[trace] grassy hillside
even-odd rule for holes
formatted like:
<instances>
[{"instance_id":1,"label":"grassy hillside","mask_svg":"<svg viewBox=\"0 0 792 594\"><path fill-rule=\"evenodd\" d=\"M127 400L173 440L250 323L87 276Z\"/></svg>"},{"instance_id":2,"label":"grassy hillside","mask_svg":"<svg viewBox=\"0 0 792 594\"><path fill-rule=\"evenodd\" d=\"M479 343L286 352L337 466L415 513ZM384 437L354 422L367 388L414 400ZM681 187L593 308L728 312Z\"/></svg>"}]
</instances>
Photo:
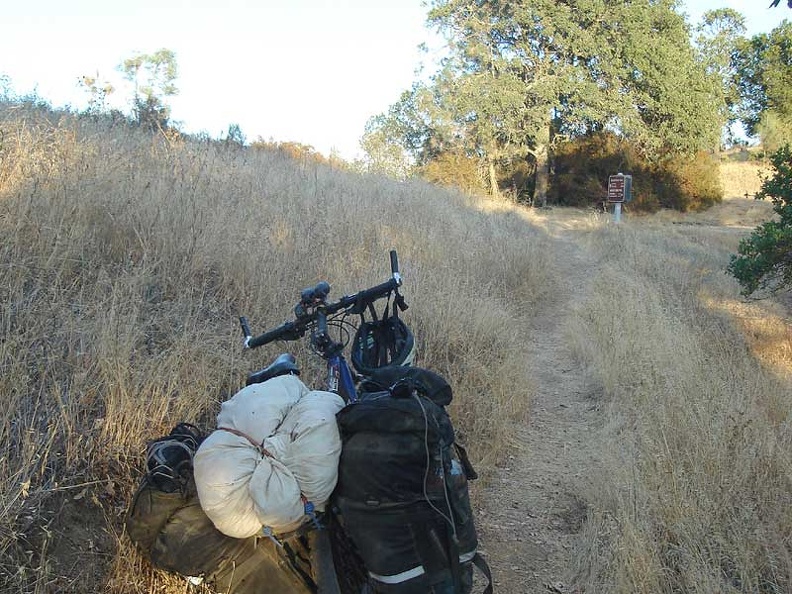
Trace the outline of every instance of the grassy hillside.
<instances>
[{"instance_id":1,"label":"grassy hillside","mask_svg":"<svg viewBox=\"0 0 792 594\"><path fill-rule=\"evenodd\" d=\"M562 229L594 255L593 293L568 321L567 342L601 384L602 427L592 429L589 447L597 450L605 471L585 479L588 515L574 559L578 585L585 592L777 592L792 591L792 412L792 339L788 309L776 302L742 303L735 283L722 272L741 235L769 213L762 204L736 198L700 215L652 215L612 225L605 216L557 209L538 214L507 204L474 199L423 184L360 176L272 152L142 133L121 123L68 116L26 106L0 107L0 534L0 592L185 592L184 581L150 570L122 532L123 514L142 471L144 444L183 419L211 429L219 405L242 385L246 374L286 348L281 344L243 354L236 316L246 314L257 331L286 320L302 288L326 278L336 297L386 279L389 248L399 250L409 310L404 315L418 339L419 363L447 375L456 392L451 414L479 469L485 471L507 455L513 424L525 422L532 396L531 363L524 358L536 311L552 303L564 250L550 251L551 235ZM321 367L303 347L295 347L308 383L320 384Z\"/></svg>"},{"instance_id":2,"label":"grassy hillside","mask_svg":"<svg viewBox=\"0 0 792 594\"><path fill-rule=\"evenodd\" d=\"M106 579L112 592L149 592L168 579L145 572L121 532L123 512L142 469L144 443L184 419L211 429L219 404L244 384L245 375L288 347L282 344L243 355L236 316L246 314L258 332L288 319L301 289L322 279L330 280L336 298L382 281L389 275L388 249L398 249L410 309L404 315L418 339L418 363L445 373L455 389L454 420L480 468L500 458L509 442L501 427L526 415L532 388L519 352L529 339L531 308L553 285L541 234L512 212L484 213L473 200L419 183L399 183L376 177L362 178L310 162L296 162L278 153L148 135L119 123L74 118L24 106L3 106L0 112L0 392L0 583L3 591L99 591ZM297 348L308 382L320 379L319 366L304 348Z\"/></svg>"}]
</instances>

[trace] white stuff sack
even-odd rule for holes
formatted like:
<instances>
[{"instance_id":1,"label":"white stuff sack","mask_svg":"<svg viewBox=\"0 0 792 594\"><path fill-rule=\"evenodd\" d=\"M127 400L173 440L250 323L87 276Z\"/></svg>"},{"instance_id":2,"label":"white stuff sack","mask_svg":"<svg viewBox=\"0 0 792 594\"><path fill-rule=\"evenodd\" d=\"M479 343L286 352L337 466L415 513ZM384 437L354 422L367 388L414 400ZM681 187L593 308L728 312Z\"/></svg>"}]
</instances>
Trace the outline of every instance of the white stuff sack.
<instances>
[{"instance_id":1,"label":"white stuff sack","mask_svg":"<svg viewBox=\"0 0 792 594\"><path fill-rule=\"evenodd\" d=\"M283 464L264 455L245 438L222 430L216 430L204 440L194 458L194 476L201 507L219 531L234 538L247 538L261 531L262 526L267 525L278 531L285 531L297 527L301 522L304 511L300 498L300 490L295 478ZM258 491L266 493L266 497L255 500L251 494Z\"/></svg>"},{"instance_id":2,"label":"white stuff sack","mask_svg":"<svg viewBox=\"0 0 792 594\"><path fill-rule=\"evenodd\" d=\"M313 502L317 510L322 510L335 486L341 446L335 415L345 404L338 395L327 392L310 392L296 376L286 375L244 388L222 406L218 419L218 428L231 429L243 435L220 429L214 432L202 443L194 459L194 476L201 506L216 528L228 536L246 538L259 532L264 525L270 527L277 533L296 529L304 520L304 505L301 495Z\"/></svg>"},{"instance_id":3,"label":"white stuff sack","mask_svg":"<svg viewBox=\"0 0 792 594\"><path fill-rule=\"evenodd\" d=\"M244 434L258 444L274 433L284 420L291 409L309 390L296 375L282 375L270 379L265 382L247 386L238 392L229 400L223 403L217 418L217 426L236 430Z\"/></svg>"},{"instance_id":4,"label":"white stuff sack","mask_svg":"<svg viewBox=\"0 0 792 594\"><path fill-rule=\"evenodd\" d=\"M333 392L311 391L300 399L289 412L281 426L274 435L264 440L264 447L269 451L290 470L300 487L301 492L315 507L319 512L323 510L335 487L338 476L338 464L341 452L341 441L335 416L344 406L344 400Z\"/></svg>"}]
</instances>

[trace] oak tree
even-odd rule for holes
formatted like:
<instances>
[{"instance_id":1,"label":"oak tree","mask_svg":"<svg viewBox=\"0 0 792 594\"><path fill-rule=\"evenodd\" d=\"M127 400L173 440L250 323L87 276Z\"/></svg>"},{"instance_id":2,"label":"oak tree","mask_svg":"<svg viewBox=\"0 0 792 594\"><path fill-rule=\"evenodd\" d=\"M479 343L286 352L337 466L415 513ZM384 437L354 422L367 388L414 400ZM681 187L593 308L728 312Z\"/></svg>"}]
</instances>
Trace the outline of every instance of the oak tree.
<instances>
[{"instance_id":1,"label":"oak tree","mask_svg":"<svg viewBox=\"0 0 792 594\"><path fill-rule=\"evenodd\" d=\"M461 151L481 160L487 170L492 193L497 193L498 169L530 158L536 167L535 202L544 204L550 175L550 154L554 141L604 130L616 131L654 155L672 151L692 153L717 143L721 121L716 100L719 89L695 57L684 18L674 10L676 3L671 0L645 0L630 2L607 0L433 0L428 20L447 40L448 54L437 74L373 123L374 129L389 129L393 138L418 161L426 161L437 150Z\"/></svg>"}]
</instances>

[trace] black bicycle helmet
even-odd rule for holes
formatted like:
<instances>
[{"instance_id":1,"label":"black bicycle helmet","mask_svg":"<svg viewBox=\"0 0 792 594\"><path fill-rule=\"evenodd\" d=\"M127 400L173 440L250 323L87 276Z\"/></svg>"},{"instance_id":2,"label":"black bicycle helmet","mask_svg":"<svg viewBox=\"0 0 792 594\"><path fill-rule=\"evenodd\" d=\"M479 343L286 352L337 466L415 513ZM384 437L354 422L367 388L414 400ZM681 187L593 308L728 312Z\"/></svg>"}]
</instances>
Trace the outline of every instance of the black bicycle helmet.
<instances>
[{"instance_id":1,"label":"black bicycle helmet","mask_svg":"<svg viewBox=\"0 0 792 594\"><path fill-rule=\"evenodd\" d=\"M169 435L150 442L147 446L147 479L161 491L171 493L183 490L191 475L192 471L193 458L203 438L197 427L188 423L180 423L171 430Z\"/></svg>"},{"instance_id":2,"label":"black bicycle helmet","mask_svg":"<svg viewBox=\"0 0 792 594\"><path fill-rule=\"evenodd\" d=\"M412 364L415 353L415 345L414 336L407 326L398 316L395 305L392 312L389 316L387 306L383 318L378 320L372 306L370 309L373 320L362 319L354 336L351 349L351 361L355 370L362 375L366 376L370 375L379 368L390 366L408 366Z\"/></svg>"}]
</instances>

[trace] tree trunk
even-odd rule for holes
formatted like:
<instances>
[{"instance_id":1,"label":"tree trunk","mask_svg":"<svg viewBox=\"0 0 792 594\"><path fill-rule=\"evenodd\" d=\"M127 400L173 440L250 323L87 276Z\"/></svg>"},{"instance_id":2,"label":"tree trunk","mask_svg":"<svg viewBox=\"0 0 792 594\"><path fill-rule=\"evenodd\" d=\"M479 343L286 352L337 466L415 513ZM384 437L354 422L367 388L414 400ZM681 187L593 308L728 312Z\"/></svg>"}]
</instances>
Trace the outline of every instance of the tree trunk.
<instances>
[{"instance_id":1,"label":"tree trunk","mask_svg":"<svg viewBox=\"0 0 792 594\"><path fill-rule=\"evenodd\" d=\"M550 113L548 113L545 125L538 131L535 140L536 145L534 152L536 163L535 188L534 195L534 206L546 207L547 203L547 193L549 185L550 166L549 157L549 149L551 137L551 126L552 118Z\"/></svg>"},{"instance_id":2,"label":"tree trunk","mask_svg":"<svg viewBox=\"0 0 792 594\"><path fill-rule=\"evenodd\" d=\"M490 159L488 161L488 172L490 187L490 191L493 198L500 198L500 192L496 173L496 169L494 160Z\"/></svg>"},{"instance_id":3,"label":"tree trunk","mask_svg":"<svg viewBox=\"0 0 792 594\"><path fill-rule=\"evenodd\" d=\"M534 201L534 206L540 206L545 207L547 204L547 194L549 183L549 167L548 144L537 144L535 151L536 167Z\"/></svg>"}]
</instances>

